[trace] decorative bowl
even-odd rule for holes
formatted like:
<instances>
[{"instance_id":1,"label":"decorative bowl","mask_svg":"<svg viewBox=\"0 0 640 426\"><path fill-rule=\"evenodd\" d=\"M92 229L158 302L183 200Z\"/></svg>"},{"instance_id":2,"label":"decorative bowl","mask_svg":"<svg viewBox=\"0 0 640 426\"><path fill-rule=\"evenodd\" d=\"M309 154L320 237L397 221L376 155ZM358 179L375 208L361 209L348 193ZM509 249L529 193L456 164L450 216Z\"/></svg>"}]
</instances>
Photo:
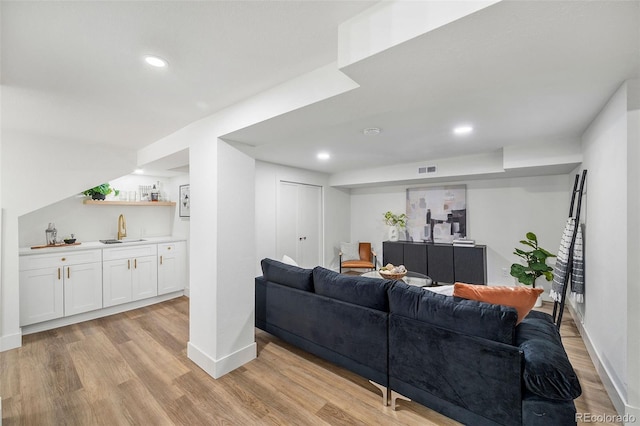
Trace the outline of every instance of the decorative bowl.
<instances>
[{"instance_id":1,"label":"decorative bowl","mask_svg":"<svg viewBox=\"0 0 640 426\"><path fill-rule=\"evenodd\" d=\"M383 278L387 279L391 279L398 280L406 276L407 272L400 273L396 273L388 271L383 270L379 270L378 272Z\"/></svg>"},{"instance_id":2,"label":"decorative bowl","mask_svg":"<svg viewBox=\"0 0 640 426\"><path fill-rule=\"evenodd\" d=\"M72 244L76 242L76 239L74 238L70 239L64 239L65 244Z\"/></svg>"}]
</instances>

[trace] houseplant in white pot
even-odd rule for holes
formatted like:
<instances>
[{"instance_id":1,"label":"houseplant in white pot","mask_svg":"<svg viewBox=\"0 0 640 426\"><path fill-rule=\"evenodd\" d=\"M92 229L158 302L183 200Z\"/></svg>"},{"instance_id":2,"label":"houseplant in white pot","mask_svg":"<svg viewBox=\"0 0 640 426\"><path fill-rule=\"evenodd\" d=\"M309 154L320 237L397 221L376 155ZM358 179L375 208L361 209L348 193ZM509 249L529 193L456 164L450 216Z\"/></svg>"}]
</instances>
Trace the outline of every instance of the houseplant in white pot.
<instances>
[{"instance_id":1,"label":"houseplant in white pot","mask_svg":"<svg viewBox=\"0 0 640 426\"><path fill-rule=\"evenodd\" d=\"M105 183L92 188L88 189L82 192L83 195L91 197L94 200L105 200L106 196L113 192L117 197L120 191L115 189L111 187L109 183Z\"/></svg>"},{"instance_id":2,"label":"houseplant in white pot","mask_svg":"<svg viewBox=\"0 0 640 426\"><path fill-rule=\"evenodd\" d=\"M519 242L532 250L523 250L515 247L514 254L524 260L524 263L515 263L511 265L510 275L516 278L518 282L526 285L530 285L535 289L535 282L540 276L544 276L547 281L553 281L553 268L546 263L547 259L556 256L538 245L537 236L531 232L526 232L526 239ZM541 298L539 298L535 306L541 306Z\"/></svg>"},{"instance_id":3,"label":"houseplant in white pot","mask_svg":"<svg viewBox=\"0 0 640 426\"><path fill-rule=\"evenodd\" d=\"M404 213L397 215L391 212L392 211L387 211L384 215L384 220L386 224L389 228L389 232L388 237L389 241L398 241L399 237L399 228L401 229L406 227L406 223L407 217Z\"/></svg>"}]
</instances>

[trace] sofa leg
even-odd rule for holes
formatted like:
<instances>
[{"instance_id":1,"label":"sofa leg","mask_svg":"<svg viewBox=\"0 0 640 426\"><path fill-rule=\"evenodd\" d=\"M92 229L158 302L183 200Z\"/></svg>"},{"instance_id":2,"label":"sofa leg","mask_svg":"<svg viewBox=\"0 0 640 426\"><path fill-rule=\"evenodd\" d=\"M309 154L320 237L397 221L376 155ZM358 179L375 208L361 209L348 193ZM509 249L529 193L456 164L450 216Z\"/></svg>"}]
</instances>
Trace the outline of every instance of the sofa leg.
<instances>
[{"instance_id":1,"label":"sofa leg","mask_svg":"<svg viewBox=\"0 0 640 426\"><path fill-rule=\"evenodd\" d=\"M397 407L397 403L396 403L398 399L409 401L411 401L412 400L392 390L391 393L391 406L394 411L395 411Z\"/></svg>"},{"instance_id":2,"label":"sofa leg","mask_svg":"<svg viewBox=\"0 0 640 426\"><path fill-rule=\"evenodd\" d=\"M388 388L375 382L371 380L368 381L382 392L382 398L383 406L387 406L389 405L388 396Z\"/></svg>"}]
</instances>

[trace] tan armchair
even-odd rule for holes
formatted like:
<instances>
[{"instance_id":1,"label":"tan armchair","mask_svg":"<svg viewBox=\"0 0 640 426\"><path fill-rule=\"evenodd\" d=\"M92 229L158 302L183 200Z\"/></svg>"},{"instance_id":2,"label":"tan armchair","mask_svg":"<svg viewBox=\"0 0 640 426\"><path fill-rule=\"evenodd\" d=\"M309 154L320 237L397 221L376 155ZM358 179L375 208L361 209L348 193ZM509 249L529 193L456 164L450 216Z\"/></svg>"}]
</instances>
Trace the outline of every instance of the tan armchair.
<instances>
[{"instance_id":1,"label":"tan armchair","mask_svg":"<svg viewBox=\"0 0 640 426\"><path fill-rule=\"evenodd\" d=\"M343 268L359 268L375 270L376 266L376 253L372 250L371 243L367 242L360 242L358 249L359 259L353 259L343 260L343 254L341 250L339 254L340 272L341 274Z\"/></svg>"}]
</instances>

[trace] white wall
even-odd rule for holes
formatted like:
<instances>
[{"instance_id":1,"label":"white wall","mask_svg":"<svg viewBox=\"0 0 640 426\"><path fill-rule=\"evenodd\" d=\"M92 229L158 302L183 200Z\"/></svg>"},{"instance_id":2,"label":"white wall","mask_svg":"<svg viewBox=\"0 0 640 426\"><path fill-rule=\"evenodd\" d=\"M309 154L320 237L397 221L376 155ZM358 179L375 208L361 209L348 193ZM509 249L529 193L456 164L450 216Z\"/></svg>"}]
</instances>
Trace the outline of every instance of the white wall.
<instances>
[{"instance_id":1,"label":"white wall","mask_svg":"<svg viewBox=\"0 0 640 426\"><path fill-rule=\"evenodd\" d=\"M586 225L585 260L586 280L585 305L577 311L582 313L582 333L599 372L616 408L622 413L640 416L640 369L636 360L640 358L640 313L637 308L640 300L638 252L640 254L640 226L637 222L638 210L640 203L640 174L637 165L640 160L640 113L638 109L639 98L633 88L637 81L624 83L612 97L583 135L582 142L584 157L583 167L588 169L586 207L583 218Z\"/></svg>"},{"instance_id":2,"label":"white wall","mask_svg":"<svg viewBox=\"0 0 640 426\"><path fill-rule=\"evenodd\" d=\"M526 232L531 231L537 234L541 246L553 253L557 252L568 213L572 178L567 175L482 180L463 182L467 187L468 237L476 240L476 244L485 244L487 248L487 269L488 281L490 285L514 285L514 278L508 275L510 265L519 259L512 254L519 240L524 238ZM382 241L387 240L387 229L383 221L383 214L388 210L398 214L406 211L406 186L394 186L377 188L353 189L351 197L351 241L371 241L382 259ZM539 280L544 286L548 290L550 284L543 280ZM504 275L503 269L507 269L507 276Z\"/></svg>"},{"instance_id":3,"label":"white wall","mask_svg":"<svg viewBox=\"0 0 640 426\"><path fill-rule=\"evenodd\" d=\"M96 241L100 239L117 238L117 222L120 214L124 214L127 226L127 238L139 238L171 235L171 226L173 222L174 208L167 206L153 206L86 205L82 203L85 197L80 196L66 199L30 213L19 218L19 246L24 247L46 244L45 231L49 222L55 223L59 239L65 238L73 232L78 242Z\"/></svg>"},{"instance_id":4,"label":"white wall","mask_svg":"<svg viewBox=\"0 0 640 426\"><path fill-rule=\"evenodd\" d=\"M626 89L624 85L611 99L583 136L584 168L588 169L587 192L583 219L586 223L585 236L585 261L586 281L584 315L584 329L588 338L596 349L597 356L615 385L622 399L626 400L627 384L627 361L626 357L627 323L627 231L627 124Z\"/></svg>"},{"instance_id":5,"label":"white wall","mask_svg":"<svg viewBox=\"0 0 640 426\"><path fill-rule=\"evenodd\" d=\"M263 162L257 160L256 170L256 275L261 275L260 260L266 257L272 258L276 257L276 226L277 194L278 182L282 180L319 186L323 186L324 218L324 235L323 266L336 269L338 267L337 256L340 241L349 241L350 210L349 191L328 186L328 175L321 173Z\"/></svg>"},{"instance_id":6,"label":"white wall","mask_svg":"<svg viewBox=\"0 0 640 426\"><path fill-rule=\"evenodd\" d=\"M3 252L3 243L4 239L3 234L4 212L3 208L2 185L2 173L0 173L0 310L4 306L3 301L3 266L2 268L3 261L1 253ZM3 326L3 315L0 315L0 351L4 351ZM0 165L2 165L2 134L0 131ZM0 84L0 106L1 104L2 90L2 86ZM2 118L2 114L0 114L0 128L2 128L1 124ZM1 409L1 397L0 399L0 411ZM1 418L1 412L0 415Z\"/></svg>"},{"instance_id":7,"label":"white wall","mask_svg":"<svg viewBox=\"0 0 640 426\"><path fill-rule=\"evenodd\" d=\"M179 189L181 185L188 185L190 182L189 175L186 174L170 178L167 185L166 190L169 199L177 203L173 214L172 235L176 237L181 237L186 239L187 260L186 267L187 274L185 292L186 296L190 296L190 289L189 285L190 281L189 276L190 266L190 257L189 253L190 247L190 217L180 217L179 212L179 204L180 200Z\"/></svg>"},{"instance_id":8,"label":"white wall","mask_svg":"<svg viewBox=\"0 0 640 426\"><path fill-rule=\"evenodd\" d=\"M59 239L66 237L73 232L78 241L95 241L101 239L115 238L117 234L117 219L120 214L124 214L126 219L128 237L142 238L155 236L178 235L172 227L176 223L177 207L160 206L84 205L83 201L86 197L79 195L75 195L21 216L19 220L19 247L26 247L46 243L44 230L50 222L55 223ZM172 201L177 201L177 188L171 188L168 178L148 176L127 175L110 182L111 186L121 191L121 195L128 191L137 191L139 185L146 185L161 182L161 188L175 190L175 194L167 193ZM119 199L115 195L111 194L107 199Z\"/></svg>"},{"instance_id":9,"label":"white wall","mask_svg":"<svg viewBox=\"0 0 640 426\"><path fill-rule=\"evenodd\" d=\"M86 189L131 173L135 168L136 156L134 151L123 149L114 150L111 146L91 145L80 142L64 141L19 133L4 132L3 137L2 173L5 181L12 185L4 184L3 197L6 203L4 208L10 208L19 216L77 194Z\"/></svg>"},{"instance_id":10,"label":"white wall","mask_svg":"<svg viewBox=\"0 0 640 426\"><path fill-rule=\"evenodd\" d=\"M627 360L640 360L640 311L637 307L640 300L640 285L637 278L640 277L640 263L632 259L640 259L640 223L636 220L638 211L640 211L640 169L635 165L640 164L640 108L628 112L628 145L629 151L628 160L628 182L627 195L629 212L635 212L635 214L628 214L628 237L628 259L632 260L628 264L627 315ZM640 418L640 363L631 361L628 365L627 412L633 414L636 418ZM640 104L640 93L636 93L635 101Z\"/></svg>"}]
</instances>

